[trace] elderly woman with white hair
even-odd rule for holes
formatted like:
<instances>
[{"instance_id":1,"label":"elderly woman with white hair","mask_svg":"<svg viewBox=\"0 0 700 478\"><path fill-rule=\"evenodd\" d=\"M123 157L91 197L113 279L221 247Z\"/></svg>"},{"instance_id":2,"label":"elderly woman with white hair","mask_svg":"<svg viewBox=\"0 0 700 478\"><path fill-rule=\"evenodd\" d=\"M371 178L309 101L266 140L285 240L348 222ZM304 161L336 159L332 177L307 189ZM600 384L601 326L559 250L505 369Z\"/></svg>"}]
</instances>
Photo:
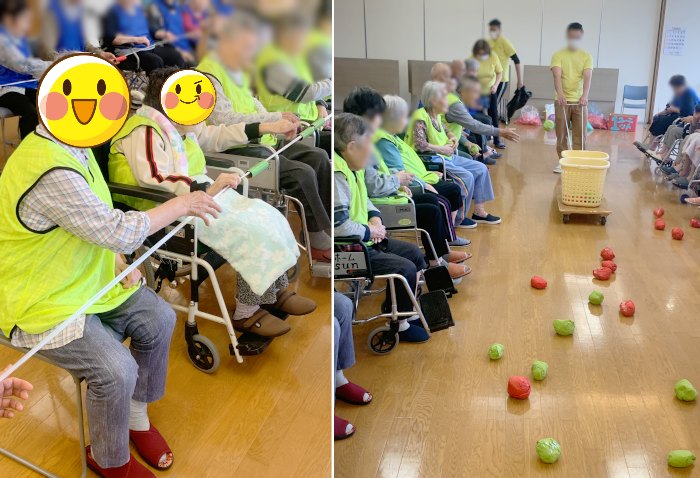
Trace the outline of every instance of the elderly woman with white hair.
<instances>
[{"instance_id":1,"label":"elderly woman with white hair","mask_svg":"<svg viewBox=\"0 0 700 478\"><path fill-rule=\"evenodd\" d=\"M444 125L442 119L448 110L447 89L444 83L429 81L423 87L421 98L423 106L413 113L406 135L406 143L419 153L430 154L433 162L444 162L446 172L460 184L465 198L457 215L456 227L475 228L479 224L499 224L502 219L487 212L485 208L485 203L494 199L494 193L488 168L465 153L458 150L458 140ZM467 214L474 200L474 210L470 219Z\"/></svg>"}]
</instances>

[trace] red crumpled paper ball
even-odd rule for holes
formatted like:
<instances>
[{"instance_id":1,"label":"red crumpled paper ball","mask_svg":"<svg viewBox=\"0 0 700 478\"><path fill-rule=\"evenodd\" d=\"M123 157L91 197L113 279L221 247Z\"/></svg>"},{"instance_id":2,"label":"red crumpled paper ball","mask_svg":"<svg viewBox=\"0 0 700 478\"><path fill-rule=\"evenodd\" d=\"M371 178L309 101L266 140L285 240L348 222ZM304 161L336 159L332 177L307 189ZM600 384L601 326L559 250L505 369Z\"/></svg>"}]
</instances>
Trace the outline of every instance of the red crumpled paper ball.
<instances>
[{"instance_id":1,"label":"red crumpled paper ball","mask_svg":"<svg viewBox=\"0 0 700 478\"><path fill-rule=\"evenodd\" d=\"M528 398L531 390L531 386L529 381L527 377L521 376L511 376L508 381L508 393L510 397L521 400L524 400Z\"/></svg>"},{"instance_id":2,"label":"red crumpled paper ball","mask_svg":"<svg viewBox=\"0 0 700 478\"><path fill-rule=\"evenodd\" d=\"M664 230L666 226L665 220L664 220L660 218L658 219L656 219L654 225L656 230Z\"/></svg>"},{"instance_id":3,"label":"red crumpled paper ball","mask_svg":"<svg viewBox=\"0 0 700 478\"><path fill-rule=\"evenodd\" d=\"M623 316L627 317L631 317L634 315L636 308L634 302L631 300L626 300L622 302L621 303L619 307L620 311L620 312Z\"/></svg>"},{"instance_id":4,"label":"red crumpled paper ball","mask_svg":"<svg viewBox=\"0 0 700 478\"><path fill-rule=\"evenodd\" d=\"M617 264L613 261L609 260L605 260L601 263L601 267L610 269L613 273L615 273L617 269Z\"/></svg>"},{"instance_id":5,"label":"red crumpled paper ball","mask_svg":"<svg viewBox=\"0 0 700 478\"><path fill-rule=\"evenodd\" d=\"M653 210L653 214L658 218L660 218L664 215L665 211L664 208L657 208Z\"/></svg>"},{"instance_id":6,"label":"red crumpled paper ball","mask_svg":"<svg viewBox=\"0 0 700 478\"><path fill-rule=\"evenodd\" d=\"M606 248L602 249L600 255L603 260L612 260L615 258L615 254L613 250L609 247L604 247Z\"/></svg>"},{"instance_id":7,"label":"red crumpled paper ball","mask_svg":"<svg viewBox=\"0 0 700 478\"><path fill-rule=\"evenodd\" d=\"M675 240L682 240L684 233L682 229L677 227L676 227L672 229L672 238Z\"/></svg>"},{"instance_id":8,"label":"red crumpled paper ball","mask_svg":"<svg viewBox=\"0 0 700 478\"><path fill-rule=\"evenodd\" d=\"M537 289L545 289L547 286L547 280L539 276L533 276L531 279L531 287Z\"/></svg>"},{"instance_id":9,"label":"red crumpled paper ball","mask_svg":"<svg viewBox=\"0 0 700 478\"><path fill-rule=\"evenodd\" d=\"M609 268L605 267L600 267L602 268L594 269L593 272L593 276L597 279L602 281L606 281L609 280L613 271Z\"/></svg>"},{"instance_id":10,"label":"red crumpled paper ball","mask_svg":"<svg viewBox=\"0 0 700 478\"><path fill-rule=\"evenodd\" d=\"M700 228L700 220L699 220L696 218L692 218L690 221L690 223L691 227L696 228Z\"/></svg>"}]
</instances>

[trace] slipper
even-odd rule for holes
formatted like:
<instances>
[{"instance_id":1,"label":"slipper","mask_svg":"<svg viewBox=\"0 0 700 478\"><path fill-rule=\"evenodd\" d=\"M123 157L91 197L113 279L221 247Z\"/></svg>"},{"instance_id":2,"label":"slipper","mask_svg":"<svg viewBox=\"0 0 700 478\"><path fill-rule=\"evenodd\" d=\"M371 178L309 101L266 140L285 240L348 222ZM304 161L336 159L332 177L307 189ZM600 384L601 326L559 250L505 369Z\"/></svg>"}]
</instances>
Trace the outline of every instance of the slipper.
<instances>
[{"instance_id":1,"label":"slipper","mask_svg":"<svg viewBox=\"0 0 700 478\"><path fill-rule=\"evenodd\" d=\"M279 294L275 303L271 305L272 308L283 312L287 314L297 316L306 315L314 311L317 307L316 303L312 300L288 290L284 290Z\"/></svg>"},{"instance_id":2,"label":"slipper","mask_svg":"<svg viewBox=\"0 0 700 478\"><path fill-rule=\"evenodd\" d=\"M356 429L350 422L337 416L334 416L334 441L343 440L350 437L355 433Z\"/></svg>"},{"instance_id":3,"label":"slipper","mask_svg":"<svg viewBox=\"0 0 700 478\"><path fill-rule=\"evenodd\" d=\"M91 451L91 446L86 446L87 460L87 464L90 469L99 476L103 478L155 478L154 474L140 463L131 455L128 463L120 467L110 468L101 468L96 462L92 456Z\"/></svg>"},{"instance_id":4,"label":"slipper","mask_svg":"<svg viewBox=\"0 0 700 478\"><path fill-rule=\"evenodd\" d=\"M371 393L362 387L351 382L348 383L336 388L335 394L336 398L349 404L358 405L367 405L372 402L373 397ZM363 401L365 393L369 396L369 401Z\"/></svg>"},{"instance_id":5,"label":"slipper","mask_svg":"<svg viewBox=\"0 0 700 478\"><path fill-rule=\"evenodd\" d=\"M172 465L175 459L171 459L170 463L166 466L160 466L161 456L170 454L172 458L172 452L165 440L155 427L151 423L149 431L136 431L130 430L129 433L130 438L139 454L149 465L159 470L168 470Z\"/></svg>"},{"instance_id":6,"label":"slipper","mask_svg":"<svg viewBox=\"0 0 700 478\"><path fill-rule=\"evenodd\" d=\"M312 259L321 262L325 262L330 263L332 259L331 253L331 249L322 250L320 249L311 248L311 255Z\"/></svg>"},{"instance_id":7,"label":"slipper","mask_svg":"<svg viewBox=\"0 0 700 478\"><path fill-rule=\"evenodd\" d=\"M472 253L467 252L457 251L451 251L443 257L448 262L454 264L458 264L463 262L473 257Z\"/></svg>"},{"instance_id":8,"label":"slipper","mask_svg":"<svg viewBox=\"0 0 700 478\"><path fill-rule=\"evenodd\" d=\"M285 334L291 330L290 326L280 319L272 315L263 309L259 309L250 317L246 319L236 320L231 321L234 329L241 332L250 332L263 337L277 337Z\"/></svg>"},{"instance_id":9,"label":"slipper","mask_svg":"<svg viewBox=\"0 0 700 478\"><path fill-rule=\"evenodd\" d=\"M447 269L450 275L453 280L458 279L467 275L471 273L471 268L468 266L457 264L451 263L447 265Z\"/></svg>"}]
</instances>

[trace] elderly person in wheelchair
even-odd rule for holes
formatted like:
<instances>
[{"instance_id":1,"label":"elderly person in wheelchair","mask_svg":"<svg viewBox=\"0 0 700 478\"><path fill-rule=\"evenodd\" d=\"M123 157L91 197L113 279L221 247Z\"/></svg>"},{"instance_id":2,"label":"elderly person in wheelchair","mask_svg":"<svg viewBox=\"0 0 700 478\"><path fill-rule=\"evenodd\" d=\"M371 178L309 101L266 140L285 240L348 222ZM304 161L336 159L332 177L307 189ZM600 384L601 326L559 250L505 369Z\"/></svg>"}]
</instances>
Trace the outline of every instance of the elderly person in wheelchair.
<instances>
[{"instance_id":1,"label":"elderly person in wheelchair","mask_svg":"<svg viewBox=\"0 0 700 478\"><path fill-rule=\"evenodd\" d=\"M8 160L0 179L0 257L4 266L0 272L0 330L17 347L31 348L37 345L126 268L120 254L131 254L150 236L182 216L196 215L206 222L220 213L221 207L205 192L188 193L145 211L124 212L113 209L109 190L91 150L69 147L55 139L42 124L29 134ZM75 376L87 381L87 417L92 441L87 451L89 466L100 476L108 478L147 478L155 476L130 455L129 439L145 461L155 468L163 470L173 465L173 455L165 440L149 420L146 405L164 396L171 335L175 324L175 315L171 307L151 290L141 285L140 275L135 270L43 347L40 353ZM128 350L121 342L131 338Z\"/></svg>"},{"instance_id":2,"label":"elderly person in wheelchair","mask_svg":"<svg viewBox=\"0 0 700 478\"><path fill-rule=\"evenodd\" d=\"M284 216L264 201L246 198L234 191L241 179L238 174L223 173L213 180L207 176L203 149L225 150L266 134L287 134L296 130L295 125L285 119L270 123L257 123L211 126L201 123L188 127L176 125L164 113L160 98L161 88L174 69L155 70L150 76L143 106L126 123L122 129L112 140L109 162L110 180L119 183L154 188L181 195L193 190L205 190L211 197L221 193L219 200L223 208L222 216L207 227L199 227L200 240L228 261L238 273L237 304L232 320L234 329L267 337L276 337L286 333L291 329L285 321L260 306L269 306L274 312L292 315L305 315L315 310L316 304L310 300L287 290L288 282L286 271L296 263L299 253L295 238ZM144 200L120 196L117 200L137 209L144 209Z\"/></svg>"},{"instance_id":3,"label":"elderly person in wheelchair","mask_svg":"<svg viewBox=\"0 0 700 478\"><path fill-rule=\"evenodd\" d=\"M365 170L372 154L374 130L373 126L364 118L350 113L343 113L336 117L334 125L334 169L335 173L334 222L335 237L358 237L368 245L369 258L373 272L377 274L395 273L404 276L412 291L416 291L418 272L426 267L422 252L416 245L386 237L386 231L379 212L369 199L365 182ZM401 342L423 343L430 338L417 317L409 319L400 319L399 324L399 338ZM399 312L409 312L414 310L412 301L404 287L398 287L396 291L397 308ZM387 286L386 295L386 305L391 304L391 293Z\"/></svg>"}]
</instances>

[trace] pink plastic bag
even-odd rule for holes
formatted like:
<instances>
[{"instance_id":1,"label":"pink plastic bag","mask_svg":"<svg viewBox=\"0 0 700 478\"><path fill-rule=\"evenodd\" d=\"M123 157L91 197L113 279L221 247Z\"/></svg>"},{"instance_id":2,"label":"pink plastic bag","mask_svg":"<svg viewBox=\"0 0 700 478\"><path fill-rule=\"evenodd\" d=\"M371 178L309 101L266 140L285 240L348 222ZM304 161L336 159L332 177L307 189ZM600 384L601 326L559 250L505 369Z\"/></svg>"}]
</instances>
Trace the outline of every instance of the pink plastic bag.
<instances>
[{"instance_id":1,"label":"pink plastic bag","mask_svg":"<svg viewBox=\"0 0 700 478\"><path fill-rule=\"evenodd\" d=\"M535 107L530 105L525 105L521 110L520 117L514 122L522 125L531 125L540 126L542 123L539 112Z\"/></svg>"}]
</instances>

